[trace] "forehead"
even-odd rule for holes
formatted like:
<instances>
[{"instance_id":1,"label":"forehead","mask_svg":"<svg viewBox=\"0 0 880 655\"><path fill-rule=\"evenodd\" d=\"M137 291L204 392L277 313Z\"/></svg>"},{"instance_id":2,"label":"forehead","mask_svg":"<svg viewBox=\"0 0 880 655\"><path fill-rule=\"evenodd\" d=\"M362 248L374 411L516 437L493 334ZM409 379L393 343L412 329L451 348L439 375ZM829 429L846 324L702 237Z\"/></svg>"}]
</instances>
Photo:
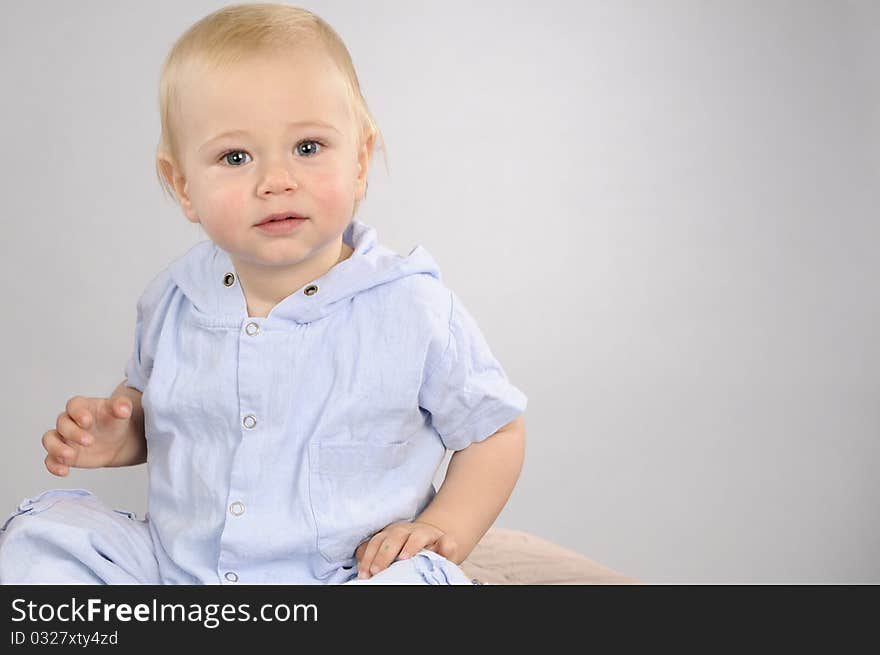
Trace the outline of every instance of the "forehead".
<instances>
[{"instance_id":1,"label":"forehead","mask_svg":"<svg viewBox=\"0 0 880 655\"><path fill-rule=\"evenodd\" d=\"M330 123L346 136L351 122L351 110L343 75L327 55L312 53L294 54L272 56L257 56L228 68L189 75L181 96L181 112L186 129L197 146L222 131L269 129L295 121L318 120Z\"/></svg>"}]
</instances>

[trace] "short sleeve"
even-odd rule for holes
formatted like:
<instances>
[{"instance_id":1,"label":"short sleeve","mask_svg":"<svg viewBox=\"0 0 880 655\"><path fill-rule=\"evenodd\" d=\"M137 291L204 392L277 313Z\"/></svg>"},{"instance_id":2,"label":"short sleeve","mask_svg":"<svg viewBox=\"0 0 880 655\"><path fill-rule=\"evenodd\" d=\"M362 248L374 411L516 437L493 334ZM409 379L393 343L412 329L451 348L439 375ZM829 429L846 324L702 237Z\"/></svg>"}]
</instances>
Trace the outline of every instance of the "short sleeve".
<instances>
[{"instance_id":1,"label":"short sleeve","mask_svg":"<svg viewBox=\"0 0 880 655\"><path fill-rule=\"evenodd\" d=\"M525 395L509 381L500 363L494 356L476 322L455 293L451 291L451 304L446 345L438 363L426 373L419 394L419 405L430 413L433 426L448 449L462 450L472 443L484 440L525 411L527 400Z\"/></svg>"},{"instance_id":2,"label":"short sleeve","mask_svg":"<svg viewBox=\"0 0 880 655\"><path fill-rule=\"evenodd\" d=\"M168 271L163 271L151 281L137 302L133 350L124 370L127 386L135 388L143 393L152 370L164 306L167 302L173 285Z\"/></svg>"}]
</instances>

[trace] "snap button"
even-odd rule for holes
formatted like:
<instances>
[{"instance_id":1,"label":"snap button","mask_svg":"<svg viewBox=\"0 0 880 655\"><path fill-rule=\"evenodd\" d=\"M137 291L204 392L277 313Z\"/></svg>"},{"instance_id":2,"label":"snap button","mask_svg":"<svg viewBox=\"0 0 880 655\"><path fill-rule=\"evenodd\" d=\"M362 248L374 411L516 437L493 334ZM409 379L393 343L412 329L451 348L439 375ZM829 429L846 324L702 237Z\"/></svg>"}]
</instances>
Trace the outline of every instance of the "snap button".
<instances>
[{"instance_id":1,"label":"snap button","mask_svg":"<svg viewBox=\"0 0 880 655\"><path fill-rule=\"evenodd\" d=\"M225 573L225 576L226 580L233 583L238 581L238 577L236 573L231 571Z\"/></svg>"},{"instance_id":2,"label":"snap button","mask_svg":"<svg viewBox=\"0 0 880 655\"><path fill-rule=\"evenodd\" d=\"M247 324L245 329L247 334L251 336L256 336L260 331L260 326L256 323L252 322Z\"/></svg>"},{"instance_id":3,"label":"snap button","mask_svg":"<svg viewBox=\"0 0 880 655\"><path fill-rule=\"evenodd\" d=\"M235 278L234 273L228 272L224 275L223 282L228 288L234 284Z\"/></svg>"},{"instance_id":4,"label":"snap button","mask_svg":"<svg viewBox=\"0 0 880 655\"><path fill-rule=\"evenodd\" d=\"M306 287L304 291L305 295L309 296L313 295L318 292L318 287L315 285L311 285L307 287Z\"/></svg>"},{"instance_id":5,"label":"snap button","mask_svg":"<svg viewBox=\"0 0 880 655\"><path fill-rule=\"evenodd\" d=\"M229 508L231 513L236 516L240 516L245 510L244 506L241 502L235 501L237 502L232 503Z\"/></svg>"},{"instance_id":6,"label":"snap button","mask_svg":"<svg viewBox=\"0 0 880 655\"><path fill-rule=\"evenodd\" d=\"M251 415L244 416L243 422L244 426L249 429L255 427L257 421L255 416Z\"/></svg>"}]
</instances>

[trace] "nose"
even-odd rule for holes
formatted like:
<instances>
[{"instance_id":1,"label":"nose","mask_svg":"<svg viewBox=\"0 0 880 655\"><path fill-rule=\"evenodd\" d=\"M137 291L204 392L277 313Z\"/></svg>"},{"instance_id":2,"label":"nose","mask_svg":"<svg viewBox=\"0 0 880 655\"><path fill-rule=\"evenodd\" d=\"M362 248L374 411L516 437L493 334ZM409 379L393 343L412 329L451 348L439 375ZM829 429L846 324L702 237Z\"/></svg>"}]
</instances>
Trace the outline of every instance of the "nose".
<instances>
[{"instance_id":1,"label":"nose","mask_svg":"<svg viewBox=\"0 0 880 655\"><path fill-rule=\"evenodd\" d=\"M266 174L259 190L260 195L268 195L272 194L285 193L296 190L298 186L297 182L293 179L289 170L284 166L274 166Z\"/></svg>"}]
</instances>

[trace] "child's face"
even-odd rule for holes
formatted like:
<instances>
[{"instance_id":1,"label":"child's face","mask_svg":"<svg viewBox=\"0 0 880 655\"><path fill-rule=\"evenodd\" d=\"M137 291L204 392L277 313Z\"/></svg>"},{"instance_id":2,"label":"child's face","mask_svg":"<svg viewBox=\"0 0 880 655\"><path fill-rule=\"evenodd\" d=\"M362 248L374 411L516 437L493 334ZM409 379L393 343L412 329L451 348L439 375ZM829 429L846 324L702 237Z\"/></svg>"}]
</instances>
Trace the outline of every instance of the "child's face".
<instances>
[{"instance_id":1,"label":"child's face","mask_svg":"<svg viewBox=\"0 0 880 655\"><path fill-rule=\"evenodd\" d=\"M187 87L181 100L184 133L181 140L183 170L174 171L174 186L188 220L201 223L208 236L235 261L267 266L292 266L341 247L341 237L352 216L355 201L363 198L372 142L361 145L341 75L327 55L303 53L294 57L260 58L224 72L203 76ZM270 235L255 226L269 214L291 212L309 218L290 234ZM288 125L300 121L320 121L330 125ZM213 138L229 130L244 130L243 134Z\"/></svg>"}]
</instances>

